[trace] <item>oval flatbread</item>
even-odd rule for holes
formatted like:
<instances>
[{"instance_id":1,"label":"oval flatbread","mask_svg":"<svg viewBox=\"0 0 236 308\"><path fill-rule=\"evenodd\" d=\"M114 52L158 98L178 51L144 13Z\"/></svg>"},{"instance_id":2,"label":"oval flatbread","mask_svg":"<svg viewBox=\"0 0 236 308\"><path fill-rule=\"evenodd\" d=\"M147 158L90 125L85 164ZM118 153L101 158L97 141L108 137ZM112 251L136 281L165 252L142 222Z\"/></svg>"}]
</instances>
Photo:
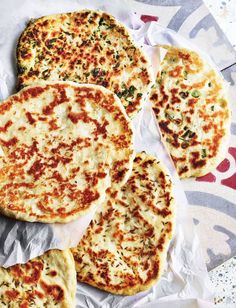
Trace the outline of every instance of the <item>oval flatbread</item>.
<instances>
[{"instance_id":1,"label":"oval flatbread","mask_svg":"<svg viewBox=\"0 0 236 308\"><path fill-rule=\"evenodd\" d=\"M19 86L29 85L40 79L56 81L57 80L69 80L81 83L89 83L101 85L111 90L119 96L129 116L133 116L141 107L141 101L146 95L151 83L151 77L149 71L150 66L142 50L136 46L125 27L121 24L112 16L106 13L87 10L77 12L53 15L40 18L29 23L29 24L22 34L19 41L17 51Z\"/></svg>"},{"instance_id":2,"label":"oval flatbread","mask_svg":"<svg viewBox=\"0 0 236 308\"><path fill-rule=\"evenodd\" d=\"M19 264L12 266L7 269L0 267L0 304L1 308L5 307L10 308L14 308L18 307L22 308L39 307L53 307L70 308L75 307L76 279L75 264L70 250L66 250L62 251L58 250L52 250L47 252L43 255L29 261L25 264Z\"/></svg>"},{"instance_id":3,"label":"oval flatbread","mask_svg":"<svg viewBox=\"0 0 236 308\"><path fill-rule=\"evenodd\" d=\"M171 155L176 167L178 173L181 178L201 176L213 170L224 158L228 143L230 131L230 112L224 80L214 69L195 52L184 49L165 46L167 53L163 61L150 97L157 120L166 146Z\"/></svg>"},{"instance_id":4,"label":"oval flatbread","mask_svg":"<svg viewBox=\"0 0 236 308\"><path fill-rule=\"evenodd\" d=\"M173 232L173 226L174 220L173 209L172 184L165 168L157 159L144 153L138 154L134 161L133 170L131 176L125 186L119 191L113 189L108 193L106 201L103 203L78 246L72 250L76 265L77 276L78 280L115 294L127 295L131 295L149 288L160 278L165 265L167 248Z\"/></svg>"},{"instance_id":5,"label":"oval flatbread","mask_svg":"<svg viewBox=\"0 0 236 308\"><path fill-rule=\"evenodd\" d=\"M103 87L95 85L81 85L70 82L51 83L41 84L25 88L0 104L0 212L8 216L27 221L56 222L68 222L84 214L92 207L102 202L105 197L105 191L111 184L111 180L118 188L126 182L132 168L133 158L133 138L131 124L118 97Z\"/></svg>"}]
</instances>

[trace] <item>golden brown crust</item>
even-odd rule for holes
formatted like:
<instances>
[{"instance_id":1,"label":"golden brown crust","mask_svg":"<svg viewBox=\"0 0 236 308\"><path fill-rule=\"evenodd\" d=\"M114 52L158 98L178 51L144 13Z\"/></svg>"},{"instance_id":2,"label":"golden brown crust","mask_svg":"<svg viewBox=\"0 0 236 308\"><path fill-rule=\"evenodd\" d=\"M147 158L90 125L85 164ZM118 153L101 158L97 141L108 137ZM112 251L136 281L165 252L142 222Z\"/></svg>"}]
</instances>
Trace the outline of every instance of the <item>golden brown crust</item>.
<instances>
[{"instance_id":1,"label":"golden brown crust","mask_svg":"<svg viewBox=\"0 0 236 308\"><path fill-rule=\"evenodd\" d=\"M0 212L8 216L27 221L56 222L67 222L85 214L89 210L104 200L105 196L105 191L111 184L111 180L118 188L125 183L131 171L133 158L133 140L131 124L118 98L109 91L102 87L94 85L81 85L70 82L58 82L54 83L45 83L25 88L2 103L0 107L0 151Z\"/></svg>"},{"instance_id":2,"label":"golden brown crust","mask_svg":"<svg viewBox=\"0 0 236 308\"><path fill-rule=\"evenodd\" d=\"M135 159L131 176L125 186L119 191L112 189L108 192L107 200L103 203L78 246L72 249L72 252L75 260L78 280L115 294L126 295L131 295L148 289L159 280L165 265L168 245L173 233L174 217L174 209L172 191L172 184L164 166L155 158L144 153L139 153Z\"/></svg>"},{"instance_id":3,"label":"golden brown crust","mask_svg":"<svg viewBox=\"0 0 236 308\"><path fill-rule=\"evenodd\" d=\"M89 83L101 85L111 90L119 96L129 116L133 116L141 107L141 100L145 97L152 82L149 70L150 66L142 50L135 45L128 32L125 27L116 21L114 17L106 13L87 10L77 12L53 15L42 17L36 20L31 21L20 37L17 49L18 79L19 87L31 84L40 79L47 80L69 80L81 83Z\"/></svg>"},{"instance_id":4,"label":"golden brown crust","mask_svg":"<svg viewBox=\"0 0 236 308\"><path fill-rule=\"evenodd\" d=\"M220 75L195 52L180 48L164 46L168 51L161 65L161 68L157 76L156 84L151 93L150 97L153 107L162 135L164 141L171 155L176 167L179 176L183 178L188 177L205 175L216 167L224 157L228 145L230 120L230 110L227 98L226 87L223 80Z\"/></svg>"},{"instance_id":5,"label":"golden brown crust","mask_svg":"<svg viewBox=\"0 0 236 308\"><path fill-rule=\"evenodd\" d=\"M45 254L30 261L25 264L17 264L6 269L4 268L0 268L0 301L1 307L15 308L18 307L22 308L39 307L55 307L68 308L75 307L76 277L75 270L75 266L72 254L69 250L60 251L58 250L52 250L45 253Z\"/></svg>"}]
</instances>

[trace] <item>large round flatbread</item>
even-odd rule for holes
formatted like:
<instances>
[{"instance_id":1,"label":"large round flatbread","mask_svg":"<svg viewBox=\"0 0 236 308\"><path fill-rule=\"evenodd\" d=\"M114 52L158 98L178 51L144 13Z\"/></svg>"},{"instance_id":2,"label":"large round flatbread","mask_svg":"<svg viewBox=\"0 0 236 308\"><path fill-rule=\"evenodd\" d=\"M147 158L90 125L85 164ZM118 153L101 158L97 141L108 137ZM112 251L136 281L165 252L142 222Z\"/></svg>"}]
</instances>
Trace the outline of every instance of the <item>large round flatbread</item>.
<instances>
[{"instance_id":1,"label":"large round flatbread","mask_svg":"<svg viewBox=\"0 0 236 308\"><path fill-rule=\"evenodd\" d=\"M76 265L77 276L78 280L115 294L127 295L131 295L149 288L160 278L166 262L166 254L168 245L172 236L174 219L173 210L172 183L165 168L156 158L143 153L137 155L134 161L133 170L131 176L125 186L120 190L112 189L108 194L106 201L103 203L78 246L72 250Z\"/></svg>"},{"instance_id":2,"label":"large round flatbread","mask_svg":"<svg viewBox=\"0 0 236 308\"><path fill-rule=\"evenodd\" d=\"M29 261L25 264L19 264L12 266L7 269L0 267L0 304L1 308L5 307L9 308L50 307L70 308L75 307L76 279L75 264L70 250L58 251L60 250L52 250L47 252L43 255Z\"/></svg>"},{"instance_id":3,"label":"large round flatbread","mask_svg":"<svg viewBox=\"0 0 236 308\"><path fill-rule=\"evenodd\" d=\"M227 93L224 81L220 75L205 61L195 52L183 49L166 46L167 50L167 54L161 64L161 68L157 76L156 83L151 94L151 99L158 123L165 143L171 155L176 167L178 173L182 178L186 177L201 176L213 170L224 158L228 143L230 131L230 115L229 104L227 100Z\"/></svg>"},{"instance_id":4,"label":"large round flatbread","mask_svg":"<svg viewBox=\"0 0 236 308\"><path fill-rule=\"evenodd\" d=\"M113 182L118 188L126 182L132 168L133 156L133 141L131 124L118 97L108 90L100 86L94 85L81 85L70 82L58 82L41 84L25 88L0 104L0 211L8 216L27 221L56 222L68 222L84 214L90 209L103 201L105 197L105 191Z\"/></svg>"},{"instance_id":5,"label":"large round flatbread","mask_svg":"<svg viewBox=\"0 0 236 308\"><path fill-rule=\"evenodd\" d=\"M111 90L119 96L125 108L128 115L132 116L140 109L142 100L146 95L151 83L151 77L149 71L150 66L142 50L136 46L125 27L121 24L112 16L106 13L87 10L77 12L53 15L40 18L29 23L29 24L22 34L19 41L17 51L19 82L20 87L31 84L40 79L47 80L69 80L81 83L89 83L101 85Z\"/></svg>"}]
</instances>

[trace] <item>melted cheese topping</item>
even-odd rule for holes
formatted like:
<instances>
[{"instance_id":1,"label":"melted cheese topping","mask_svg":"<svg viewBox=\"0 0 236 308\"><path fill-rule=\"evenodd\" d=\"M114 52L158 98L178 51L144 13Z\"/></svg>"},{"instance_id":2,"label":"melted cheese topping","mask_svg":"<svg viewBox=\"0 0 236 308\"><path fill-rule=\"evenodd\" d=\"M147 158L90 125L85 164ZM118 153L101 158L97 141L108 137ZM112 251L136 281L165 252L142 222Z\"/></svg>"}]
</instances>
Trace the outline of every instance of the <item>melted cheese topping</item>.
<instances>
[{"instance_id":1,"label":"melted cheese topping","mask_svg":"<svg viewBox=\"0 0 236 308\"><path fill-rule=\"evenodd\" d=\"M56 250L52 250L47 252L43 255L32 260L23 265L18 264L8 268L0 268L0 303L1 307L15 308L16 307L24 308L37 307L62 307L67 308L75 307L76 277L73 256L69 250L62 251Z\"/></svg>"},{"instance_id":2,"label":"melted cheese topping","mask_svg":"<svg viewBox=\"0 0 236 308\"><path fill-rule=\"evenodd\" d=\"M151 83L151 79L149 71L149 65L145 56L141 50L135 45L125 27L117 22L112 16L106 13L87 10L78 12L54 15L43 17L30 23L21 36L19 41L17 53L18 63L19 83L20 87L31 84L40 79L56 81L59 80L67 80L76 81L80 83L89 83L101 85L111 90L119 96L125 108L128 115L132 116L140 109L142 97L145 97Z\"/></svg>"},{"instance_id":3,"label":"melted cheese topping","mask_svg":"<svg viewBox=\"0 0 236 308\"><path fill-rule=\"evenodd\" d=\"M109 91L102 87L93 85L80 85L70 82L40 84L24 89L0 104L0 145L1 149L0 162L0 211L6 215L28 221L57 222L67 222L82 215L93 206L101 203L105 197L105 190L110 186L112 181L118 188L125 183L132 169L133 155L133 141L131 125L122 105L117 97Z\"/></svg>"},{"instance_id":4,"label":"melted cheese topping","mask_svg":"<svg viewBox=\"0 0 236 308\"><path fill-rule=\"evenodd\" d=\"M151 156L142 153L137 155L134 161L133 170L131 176L126 184L121 190L111 189L108 193L107 199L102 205L78 246L72 250L76 264L77 276L78 280L115 294L131 295L149 288L159 279L165 264L166 253L168 244L172 235L174 218L173 213L173 208L172 185L169 177L161 163Z\"/></svg>"},{"instance_id":5,"label":"melted cheese topping","mask_svg":"<svg viewBox=\"0 0 236 308\"><path fill-rule=\"evenodd\" d=\"M214 71L211 66L202 60L198 54L184 49L166 47L168 51L163 61L150 97L157 120L165 143L171 155L176 167L178 174L182 177L200 176L212 171L220 162L224 157L227 148L229 136L230 116L230 112L224 82L219 74Z\"/></svg>"}]
</instances>

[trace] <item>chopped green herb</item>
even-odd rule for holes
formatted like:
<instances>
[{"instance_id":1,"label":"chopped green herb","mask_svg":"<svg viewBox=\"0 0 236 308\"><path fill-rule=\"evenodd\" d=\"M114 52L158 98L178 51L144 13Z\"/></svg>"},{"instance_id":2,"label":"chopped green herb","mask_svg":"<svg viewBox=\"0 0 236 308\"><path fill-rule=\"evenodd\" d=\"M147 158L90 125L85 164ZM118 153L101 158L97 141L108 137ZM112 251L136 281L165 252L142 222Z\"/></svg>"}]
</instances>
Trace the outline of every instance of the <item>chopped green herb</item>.
<instances>
[{"instance_id":1,"label":"chopped green herb","mask_svg":"<svg viewBox=\"0 0 236 308\"><path fill-rule=\"evenodd\" d=\"M113 29L115 26L116 25L106 25L106 29Z\"/></svg>"},{"instance_id":2,"label":"chopped green herb","mask_svg":"<svg viewBox=\"0 0 236 308\"><path fill-rule=\"evenodd\" d=\"M106 43L110 45L111 45L111 41L109 40L107 40Z\"/></svg>"},{"instance_id":3,"label":"chopped green herb","mask_svg":"<svg viewBox=\"0 0 236 308\"><path fill-rule=\"evenodd\" d=\"M134 95L134 93L136 89L134 86L131 86L128 88L127 89L125 84L123 84L123 86L124 90L120 92L116 93L119 98L124 97L126 99L130 97L133 97Z\"/></svg>"},{"instance_id":4,"label":"chopped green herb","mask_svg":"<svg viewBox=\"0 0 236 308\"><path fill-rule=\"evenodd\" d=\"M142 93L137 93L137 97L142 97Z\"/></svg>"},{"instance_id":5,"label":"chopped green herb","mask_svg":"<svg viewBox=\"0 0 236 308\"><path fill-rule=\"evenodd\" d=\"M99 26L104 25L104 18L101 17L99 21Z\"/></svg>"},{"instance_id":6,"label":"chopped green herb","mask_svg":"<svg viewBox=\"0 0 236 308\"><path fill-rule=\"evenodd\" d=\"M49 42L47 43L51 44L55 42L56 40L57 42L57 38L53 38L47 41Z\"/></svg>"},{"instance_id":7,"label":"chopped green herb","mask_svg":"<svg viewBox=\"0 0 236 308\"><path fill-rule=\"evenodd\" d=\"M63 78L63 82L64 81L68 80L68 76L69 78L68 74L65 74Z\"/></svg>"},{"instance_id":8,"label":"chopped green herb","mask_svg":"<svg viewBox=\"0 0 236 308\"><path fill-rule=\"evenodd\" d=\"M216 106L212 105L211 108L212 111L214 111L214 107Z\"/></svg>"},{"instance_id":9,"label":"chopped green herb","mask_svg":"<svg viewBox=\"0 0 236 308\"><path fill-rule=\"evenodd\" d=\"M201 157L204 158L208 157L207 156L206 149L202 149L202 153Z\"/></svg>"},{"instance_id":10,"label":"chopped green herb","mask_svg":"<svg viewBox=\"0 0 236 308\"><path fill-rule=\"evenodd\" d=\"M115 69L119 67L120 66L120 62L118 62L112 67Z\"/></svg>"},{"instance_id":11,"label":"chopped green herb","mask_svg":"<svg viewBox=\"0 0 236 308\"><path fill-rule=\"evenodd\" d=\"M67 35L72 35L72 33L66 31L62 31Z\"/></svg>"},{"instance_id":12,"label":"chopped green herb","mask_svg":"<svg viewBox=\"0 0 236 308\"><path fill-rule=\"evenodd\" d=\"M186 139L187 138L191 139L192 138L195 136L195 132L192 132L192 131L188 129L188 130L185 131L185 132L181 137Z\"/></svg>"},{"instance_id":13,"label":"chopped green herb","mask_svg":"<svg viewBox=\"0 0 236 308\"><path fill-rule=\"evenodd\" d=\"M171 121L172 122L176 124L177 125L178 125L182 124L183 120L183 117L181 113L181 119L179 118L175 118L175 116L170 114L170 113L166 111L165 113L165 117Z\"/></svg>"},{"instance_id":14,"label":"chopped green herb","mask_svg":"<svg viewBox=\"0 0 236 308\"><path fill-rule=\"evenodd\" d=\"M50 73L48 69L47 69L43 71L42 74L42 75L45 80L48 76L49 78Z\"/></svg>"},{"instance_id":15,"label":"chopped green herb","mask_svg":"<svg viewBox=\"0 0 236 308\"><path fill-rule=\"evenodd\" d=\"M168 62L173 63L179 62L178 61L178 59L174 57L170 57L168 61Z\"/></svg>"},{"instance_id":16,"label":"chopped green herb","mask_svg":"<svg viewBox=\"0 0 236 308\"><path fill-rule=\"evenodd\" d=\"M100 71L100 69L98 68L94 68L91 72L93 76L93 77L97 77L99 75Z\"/></svg>"},{"instance_id":17,"label":"chopped green herb","mask_svg":"<svg viewBox=\"0 0 236 308\"><path fill-rule=\"evenodd\" d=\"M208 87L211 87L212 85L212 83L210 81L208 84Z\"/></svg>"},{"instance_id":18,"label":"chopped green herb","mask_svg":"<svg viewBox=\"0 0 236 308\"><path fill-rule=\"evenodd\" d=\"M188 72L186 71L183 72L184 78L186 81L188 78Z\"/></svg>"},{"instance_id":19,"label":"chopped green herb","mask_svg":"<svg viewBox=\"0 0 236 308\"><path fill-rule=\"evenodd\" d=\"M186 98L189 96L189 92L188 91L184 92L182 90L179 94L181 98L185 99Z\"/></svg>"},{"instance_id":20,"label":"chopped green herb","mask_svg":"<svg viewBox=\"0 0 236 308\"><path fill-rule=\"evenodd\" d=\"M195 91L192 91L191 95L195 98L196 98L200 97L201 93L197 90L193 90Z\"/></svg>"},{"instance_id":21,"label":"chopped green herb","mask_svg":"<svg viewBox=\"0 0 236 308\"><path fill-rule=\"evenodd\" d=\"M174 120L174 116L171 115L167 112L165 112L165 117L170 120L172 120L170 121Z\"/></svg>"},{"instance_id":22,"label":"chopped green herb","mask_svg":"<svg viewBox=\"0 0 236 308\"><path fill-rule=\"evenodd\" d=\"M184 138L180 137L177 138L185 142L189 142Z\"/></svg>"},{"instance_id":23,"label":"chopped green herb","mask_svg":"<svg viewBox=\"0 0 236 308\"><path fill-rule=\"evenodd\" d=\"M133 86L130 86L128 92L129 90L129 95L133 96L134 95L134 91L137 89Z\"/></svg>"}]
</instances>

